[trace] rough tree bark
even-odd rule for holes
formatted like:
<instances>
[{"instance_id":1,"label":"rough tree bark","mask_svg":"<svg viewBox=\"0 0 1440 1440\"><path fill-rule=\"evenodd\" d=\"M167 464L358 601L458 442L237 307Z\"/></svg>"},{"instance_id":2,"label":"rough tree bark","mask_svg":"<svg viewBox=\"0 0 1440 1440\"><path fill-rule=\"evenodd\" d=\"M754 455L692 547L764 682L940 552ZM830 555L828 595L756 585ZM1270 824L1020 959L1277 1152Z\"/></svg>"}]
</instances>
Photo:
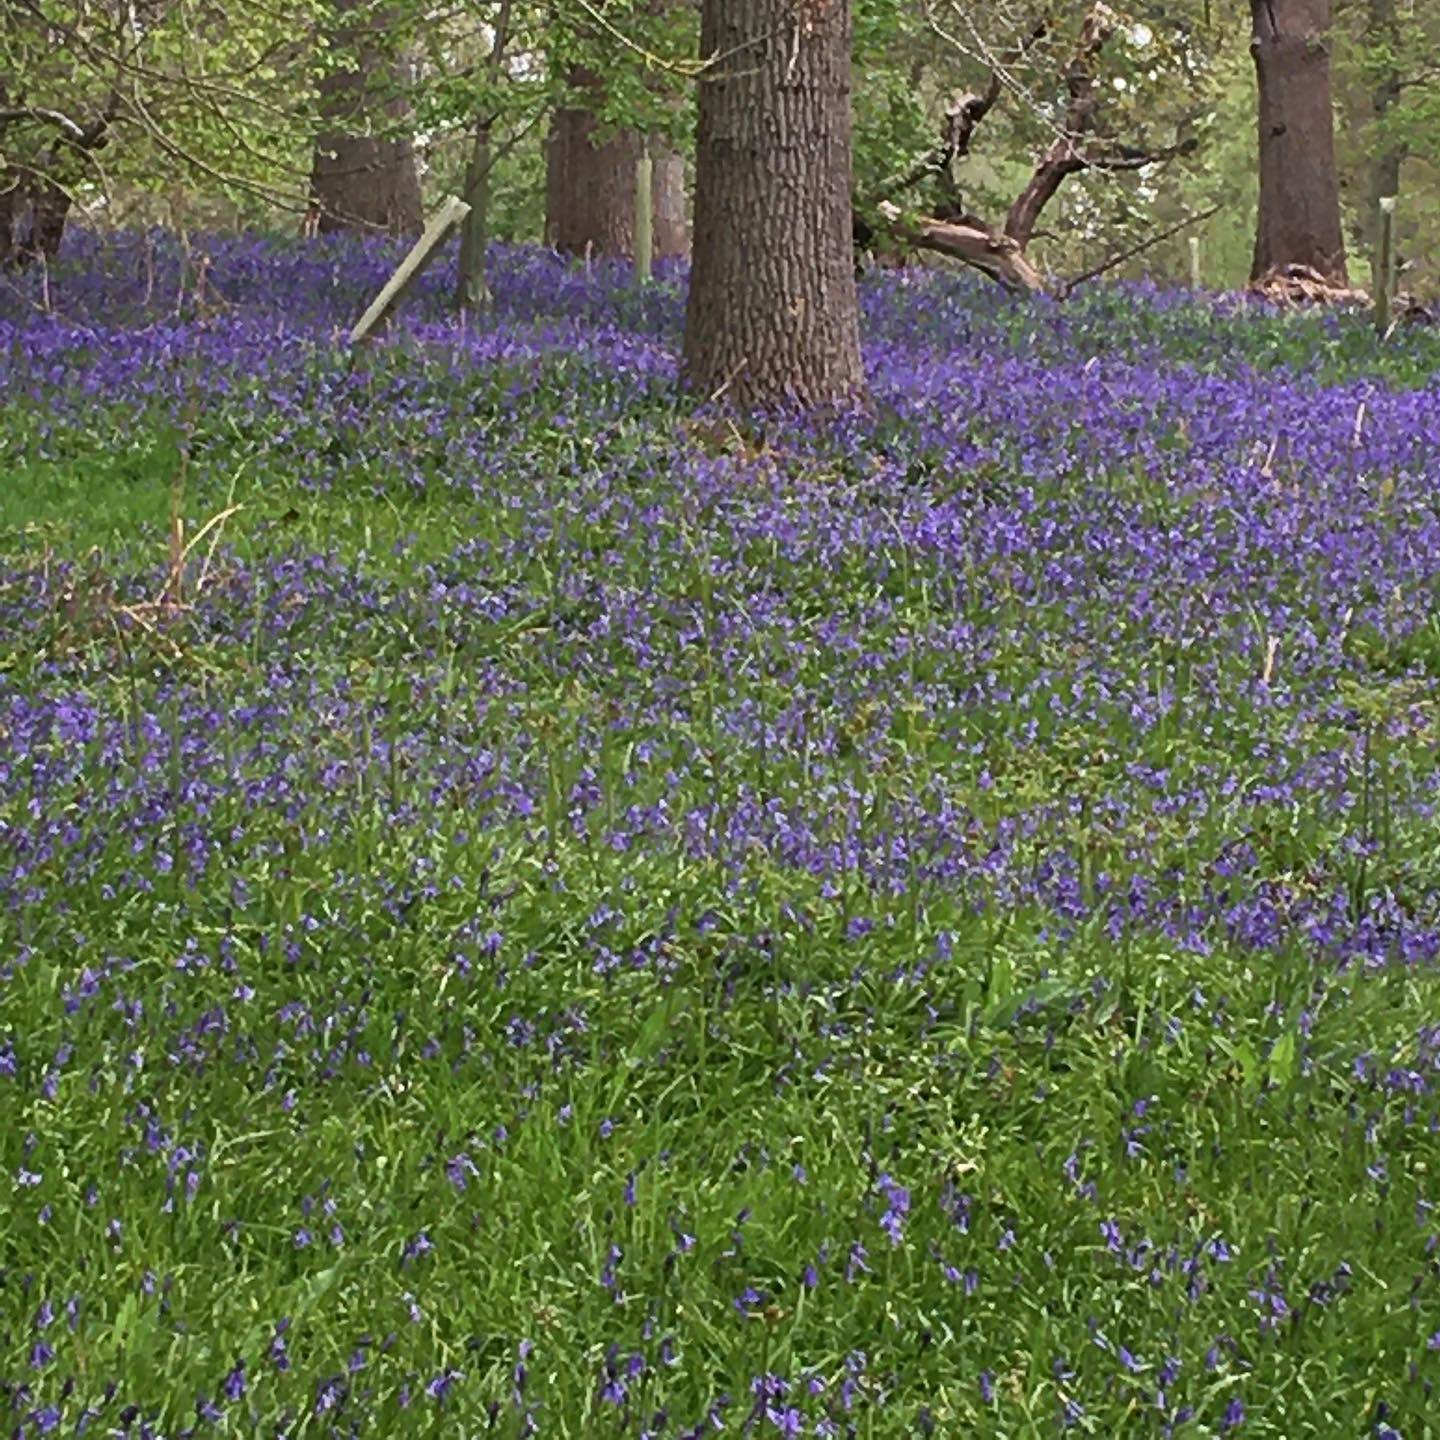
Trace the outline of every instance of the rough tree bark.
<instances>
[{"instance_id":1,"label":"rough tree bark","mask_svg":"<svg viewBox=\"0 0 1440 1440\"><path fill-rule=\"evenodd\" d=\"M686 386L704 396L723 391L741 404L832 404L858 399L864 388L852 246L850 50L850 0L703 0L701 54L725 57L700 85L696 162L695 244L681 366Z\"/></svg>"},{"instance_id":2,"label":"rough tree bark","mask_svg":"<svg viewBox=\"0 0 1440 1440\"><path fill-rule=\"evenodd\" d=\"M365 0L334 0L335 28L332 43L356 63L326 75L320 82L321 109L326 128L316 139L312 165L311 193L315 209L315 225L320 233L382 231L397 235L417 234L423 227L422 203L412 144L408 138L386 139L364 133L374 119L404 120L408 109L402 97L382 98L397 77L396 68L366 36L376 34L382 18Z\"/></svg>"},{"instance_id":3,"label":"rough tree bark","mask_svg":"<svg viewBox=\"0 0 1440 1440\"><path fill-rule=\"evenodd\" d=\"M1251 281L1258 282L1287 267L1305 267L1339 288L1348 285L1335 153L1330 66L1331 0L1252 0L1252 50L1258 85L1259 202Z\"/></svg>"},{"instance_id":4,"label":"rough tree bark","mask_svg":"<svg viewBox=\"0 0 1440 1440\"><path fill-rule=\"evenodd\" d=\"M642 151L643 138L633 130L622 130L597 143L598 123L595 112L603 83L599 74L579 66L569 71L568 86L573 93L595 95L595 102L568 105L555 110L547 143L547 191L546 242L564 253L630 257L634 251L635 164ZM653 253L656 259L683 256L690 250L685 214L683 157L670 146L652 143L653 170Z\"/></svg>"}]
</instances>

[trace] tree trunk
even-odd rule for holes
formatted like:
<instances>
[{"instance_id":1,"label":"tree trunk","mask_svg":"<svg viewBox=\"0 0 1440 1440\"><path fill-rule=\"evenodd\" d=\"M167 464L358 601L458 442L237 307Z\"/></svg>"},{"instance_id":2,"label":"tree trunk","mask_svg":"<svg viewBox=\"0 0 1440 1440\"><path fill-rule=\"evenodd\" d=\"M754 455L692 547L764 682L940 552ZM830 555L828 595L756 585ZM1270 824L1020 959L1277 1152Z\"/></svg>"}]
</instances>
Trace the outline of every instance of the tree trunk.
<instances>
[{"instance_id":1,"label":"tree trunk","mask_svg":"<svg viewBox=\"0 0 1440 1440\"><path fill-rule=\"evenodd\" d=\"M1378 242L1378 216L1380 199L1398 195L1403 152L1399 144L1382 133L1388 112L1401 102L1401 77L1396 67L1400 41L1399 26L1395 0L1369 0L1368 42L1383 46L1388 59L1377 79L1370 103L1376 127L1382 130L1372 146L1368 191L1368 212L1365 218L1364 232L1373 248Z\"/></svg>"},{"instance_id":2,"label":"tree trunk","mask_svg":"<svg viewBox=\"0 0 1440 1440\"><path fill-rule=\"evenodd\" d=\"M652 138L649 149L653 160L653 253L656 258L687 257L690 252L690 236L686 212L685 173L685 157L667 143ZM634 172L632 167L632 190Z\"/></svg>"},{"instance_id":3,"label":"tree trunk","mask_svg":"<svg viewBox=\"0 0 1440 1440\"><path fill-rule=\"evenodd\" d=\"M462 224L455 304L458 309L482 313L490 309L493 297L489 288L486 268L492 169L493 165L492 134L496 116L482 113L474 122L471 152L466 169L464 199L470 208ZM510 36L512 0L502 0L491 34L490 52L485 65L492 85L501 78Z\"/></svg>"},{"instance_id":4,"label":"tree trunk","mask_svg":"<svg viewBox=\"0 0 1440 1440\"><path fill-rule=\"evenodd\" d=\"M593 106L575 104L556 109L547 145L547 196L546 243L565 253L632 257L634 241L635 165L642 151L642 139L634 130L621 130L597 144L598 123ZM667 145L652 145L654 169L653 241L655 258L683 257L689 250L689 236L685 218L683 157ZM576 66L567 77L570 89L595 95L598 103L602 79L594 72Z\"/></svg>"},{"instance_id":5,"label":"tree trunk","mask_svg":"<svg viewBox=\"0 0 1440 1440\"><path fill-rule=\"evenodd\" d=\"M699 85L694 253L681 366L686 386L704 396L723 391L742 404L765 405L789 401L817 405L854 400L864 393L852 244L850 59L851 27L849 0L703 0L701 54L727 57Z\"/></svg>"},{"instance_id":6,"label":"tree trunk","mask_svg":"<svg viewBox=\"0 0 1440 1440\"><path fill-rule=\"evenodd\" d=\"M6 166L0 166L0 268L12 264L15 257L15 240L16 228L23 202L21 178L17 172Z\"/></svg>"},{"instance_id":7,"label":"tree trunk","mask_svg":"<svg viewBox=\"0 0 1440 1440\"><path fill-rule=\"evenodd\" d=\"M403 98L383 94L398 78L398 67L364 37L381 23L379 14L359 0L335 0L335 48L354 59L353 67L326 74L320 81L320 99L326 130L316 138L310 186L320 233L382 231L397 235L417 234L423 226L422 202L411 140L387 139L364 133L371 128L385 128L384 122L403 120L409 110Z\"/></svg>"},{"instance_id":8,"label":"tree trunk","mask_svg":"<svg viewBox=\"0 0 1440 1440\"><path fill-rule=\"evenodd\" d=\"M72 202L68 189L47 176L35 177L31 187L29 227L18 247L18 254L22 263L41 258L52 262L59 254ZM52 163L58 163L58 157L52 156Z\"/></svg>"},{"instance_id":9,"label":"tree trunk","mask_svg":"<svg viewBox=\"0 0 1440 1440\"><path fill-rule=\"evenodd\" d=\"M1251 280L1260 280L1276 269L1293 265L1311 268L1336 286L1348 285L1334 140L1329 50L1333 0L1252 0L1252 53L1258 80L1258 138L1260 194Z\"/></svg>"},{"instance_id":10,"label":"tree trunk","mask_svg":"<svg viewBox=\"0 0 1440 1440\"><path fill-rule=\"evenodd\" d=\"M18 228L27 200L27 187L20 170L6 160L4 153L4 133L0 130L0 267L7 267L17 261L16 243ZM0 74L0 108L12 104L12 97L7 77ZM6 13L10 7L0 0L0 21L13 24Z\"/></svg>"},{"instance_id":11,"label":"tree trunk","mask_svg":"<svg viewBox=\"0 0 1440 1440\"><path fill-rule=\"evenodd\" d=\"M461 225L461 240L455 304L457 308L482 313L491 307L492 298L487 279L485 254L488 237L488 215L491 164L491 125L488 119L476 122L468 165L463 199L470 205L470 211Z\"/></svg>"}]
</instances>

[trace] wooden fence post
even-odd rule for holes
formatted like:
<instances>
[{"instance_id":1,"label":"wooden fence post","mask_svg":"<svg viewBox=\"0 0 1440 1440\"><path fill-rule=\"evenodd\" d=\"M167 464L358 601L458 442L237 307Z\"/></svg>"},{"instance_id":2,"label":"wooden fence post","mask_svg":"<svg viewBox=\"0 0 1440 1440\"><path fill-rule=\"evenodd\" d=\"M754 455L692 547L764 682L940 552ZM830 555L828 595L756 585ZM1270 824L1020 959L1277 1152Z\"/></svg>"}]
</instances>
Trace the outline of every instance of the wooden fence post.
<instances>
[{"instance_id":1,"label":"wooden fence post","mask_svg":"<svg viewBox=\"0 0 1440 1440\"><path fill-rule=\"evenodd\" d=\"M458 197L449 196L351 331L348 338L354 345L365 339L399 302L437 253L441 243L453 227L467 216L471 207Z\"/></svg>"},{"instance_id":2,"label":"wooden fence post","mask_svg":"<svg viewBox=\"0 0 1440 1440\"><path fill-rule=\"evenodd\" d=\"M1202 245L1198 236L1191 236L1188 240L1190 283L1192 289L1199 290L1202 284L1200 250Z\"/></svg>"},{"instance_id":3,"label":"wooden fence post","mask_svg":"<svg viewBox=\"0 0 1440 1440\"><path fill-rule=\"evenodd\" d=\"M649 283L652 277L653 241L653 161L647 150L636 161L634 248L635 277L638 285L643 286Z\"/></svg>"}]
</instances>

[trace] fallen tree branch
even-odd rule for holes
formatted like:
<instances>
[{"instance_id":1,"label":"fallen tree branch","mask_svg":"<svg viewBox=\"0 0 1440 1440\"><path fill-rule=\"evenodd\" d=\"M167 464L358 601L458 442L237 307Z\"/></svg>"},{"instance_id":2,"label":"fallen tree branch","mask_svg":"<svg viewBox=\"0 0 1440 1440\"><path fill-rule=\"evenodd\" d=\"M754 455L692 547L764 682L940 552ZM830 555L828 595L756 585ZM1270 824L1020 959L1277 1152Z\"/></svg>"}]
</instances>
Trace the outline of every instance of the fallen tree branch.
<instances>
[{"instance_id":1,"label":"fallen tree branch","mask_svg":"<svg viewBox=\"0 0 1440 1440\"><path fill-rule=\"evenodd\" d=\"M986 274L1009 290L1036 294L1045 288L1043 278L1024 254L1023 248L1011 238L994 232L977 221L953 222L924 218L906 223L894 205L882 204L878 209L889 234L903 243L958 260Z\"/></svg>"}]
</instances>

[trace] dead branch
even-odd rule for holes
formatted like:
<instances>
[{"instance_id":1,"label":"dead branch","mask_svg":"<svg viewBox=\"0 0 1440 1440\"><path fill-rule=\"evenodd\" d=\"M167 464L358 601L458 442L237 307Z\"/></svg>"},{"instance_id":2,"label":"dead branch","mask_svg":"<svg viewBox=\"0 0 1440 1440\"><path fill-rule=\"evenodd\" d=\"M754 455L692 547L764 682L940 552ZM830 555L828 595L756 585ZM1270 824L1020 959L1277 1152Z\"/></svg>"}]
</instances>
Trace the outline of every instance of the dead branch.
<instances>
[{"instance_id":1,"label":"dead branch","mask_svg":"<svg viewBox=\"0 0 1440 1440\"><path fill-rule=\"evenodd\" d=\"M1189 228L1214 216L1222 208L1218 203L1202 211L1190 215L1173 225L1107 258L1099 264L1073 278L1064 285L1061 292L1062 298L1067 298L1075 289L1121 265Z\"/></svg>"},{"instance_id":2,"label":"dead branch","mask_svg":"<svg viewBox=\"0 0 1440 1440\"><path fill-rule=\"evenodd\" d=\"M982 271L1009 289L1031 293L1045 288L1042 277L1024 253L1036 233L1038 218L1067 176L1089 170L1111 172L1136 171L1193 152L1198 142L1187 137L1161 147L1139 146L1094 134L1100 99L1097 72L1099 55L1119 27L1119 17L1103 0L1095 0L1082 22L1075 48L1062 77L1068 97L1065 116L999 229L963 211L953 173L955 162L968 156L976 129L997 102L1005 85L1016 88L1006 72L1048 33L1048 22L1041 20L1026 38L1001 57L991 59L989 80L983 92L962 94L947 107L940 146L911 170L890 180L860 208L880 217L880 229L898 243L947 255ZM932 176L946 181L951 200L944 213L906 221L892 202L895 195ZM1206 216L1195 217L1112 258L1063 287L1062 295ZM855 242L863 247L874 238L875 228L863 213L854 217ZM931 18L932 30L954 43L938 27Z\"/></svg>"},{"instance_id":3,"label":"dead branch","mask_svg":"<svg viewBox=\"0 0 1440 1440\"><path fill-rule=\"evenodd\" d=\"M1048 33L1049 23L1043 17L1022 40L999 58L991 69L986 89L982 93L967 92L955 97L945 109L940 144L909 170L884 182L862 204L868 209L894 199L927 179L940 178L946 182L946 187L954 196L956 189L954 166L969 155L975 129L999 100L1002 92L1001 68L1016 64Z\"/></svg>"},{"instance_id":4,"label":"dead branch","mask_svg":"<svg viewBox=\"0 0 1440 1440\"><path fill-rule=\"evenodd\" d=\"M1049 27L1048 19L1041 18L1022 41L1000 57L997 66L991 68L986 90L981 94L969 93L959 96L947 107L944 144L950 162L967 157L975 129L999 100L1002 89L1002 69L1018 63L1047 35Z\"/></svg>"},{"instance_id":5,"label":"dead branch","mask_svg":"<svg viewBox=\"0 0 1440 1440\"><path fill-rule=\"evenodd\" d=\"M1312 305L1369 306L1372 299L1366 290L1336 284L1320 272L1308 266L1293 264L1272 269L1251 284L1250 291L1270 301L1290 307Z\"/></svg>"},{"instance_id":6,"label":"dead branch","mask_svg":"<svg viewBox=\"0 0 1440 1440\"><path fill-rule=\"evenodd\" d=\"M1081 138L1092 127L1098 102L1095 69L1097 57L1118 26L1118 18L1102 0L1098 0L1084 19L1075 53L1064 76L1070 99L1061 133L1045 152L1027 184L1011 206L1005 225L1005 233L1024 247L1030 239L1039 215L1066 177L1088 167L1079 147Z\"/></svg>"},{"instance_id":7,"label":"dead branch","mask_svg":"<svg viewBox=\"0 0 1440 1440\"><path fill-rule=\"evenodd\" d=\"M1023 247L1009 237L996 233L978 221L956 222L922 219L907 224L893 205L882 204L879 208L887 233L902 243L955 259L983 272L1009 290L1034 294L1044 289L1043 278L1024 254Z\"/></svg>"}]
</instances>

